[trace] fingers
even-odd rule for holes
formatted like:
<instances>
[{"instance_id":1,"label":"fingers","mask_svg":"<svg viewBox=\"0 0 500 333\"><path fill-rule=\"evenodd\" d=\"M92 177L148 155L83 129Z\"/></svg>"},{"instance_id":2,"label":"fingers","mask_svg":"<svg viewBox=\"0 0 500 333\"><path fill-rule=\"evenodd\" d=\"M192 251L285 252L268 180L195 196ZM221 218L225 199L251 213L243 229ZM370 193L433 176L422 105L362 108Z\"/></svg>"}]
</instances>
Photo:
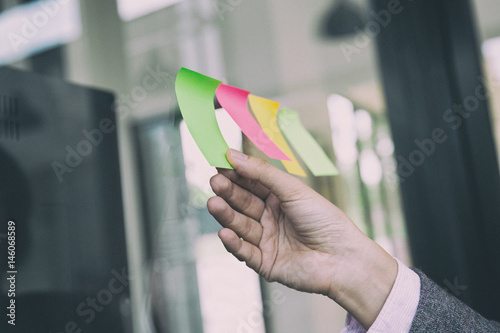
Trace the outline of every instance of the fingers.
<instances>
[{"instance_id":1,"label":"fingers","mask_svg":"<svg viewBox=\"0 0 500 333\"><path fill-rule=\"evenodd\" d=\"M209 211L222 226L231 230L244 239L254 245L259 245L263 232L263 228L261 224L253 219L232 209L225 200L219 197L212 197L207 203L207 207Z\"/></svg>"},{"instance_id":2,"label":"fingers","mask_svg":"<svg viewBox=\"0 0 500 333\"><path fill-rule=\"evenodd\" d=\"M224 228L218 232L219 237L223 243L227 251L234 255L238 259L246 262L246 265L256 271L259 271L262 262L261 255L261 251L255 246L246 241L239 238L235 232L230 229Z\"/></svg>"},{"instance_id":3,"label":"fingers","mask_svg":"<svg viewBox=\"0 0 500 333\"><path fill-rule=\"evenodd\" d=\"M210 180L210 184L215 194L225 199L228 204L234 209L250 217L255 220L259 221L265 208L265 204L263 200L247 190L240 187L221 174L213 176Z\"/></svg>"},{"instance_id":4,"label":"fingers","mask_svg":"<svg viewBox=\"0 0 500 333\"><path fill-rule=\"evenodd\" d=\"M234 168L237 174L252 181L256 181L273 193L282 201L287 201L292 200L303 192L308 191L308 187L303 182L281 170L273 166L268 162L261 159L246 155L238 151L231 149L229 149L227 153L227 157L229 161Z\"/></svg>"},{"instance_id":5,"label":"fingers","mask_svg":"<svg viewBox=\"0 0 500 333\"><path fill-rule=\"evenodd\" d=\"M234 170L226 169L218 169L219 174L221 174L233 182L246 189L258 197L264 200L266 199L270 192L267 188L263 186L260 182L243 177Z\"/></svg>"}]
</instances>

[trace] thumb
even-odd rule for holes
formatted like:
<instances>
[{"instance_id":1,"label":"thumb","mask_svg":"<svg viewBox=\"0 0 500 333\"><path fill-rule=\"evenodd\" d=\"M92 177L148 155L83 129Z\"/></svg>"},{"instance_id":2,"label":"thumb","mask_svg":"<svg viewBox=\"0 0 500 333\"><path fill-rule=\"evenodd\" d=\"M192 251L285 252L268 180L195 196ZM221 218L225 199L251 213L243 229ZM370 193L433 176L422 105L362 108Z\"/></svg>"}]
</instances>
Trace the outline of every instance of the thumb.
<instances>
[{"instance_id":1,"label":"thumb","mask_svg":"<svg viewBox=\"0 0 500 333\"><path fill-rule=\"evenodd\" d=\"M296 197L297 194L303 194L304 191L308 191L309 189L302 181L275 167L267 161L254 157L246 155L234 149L229 149L226 155L228 160L238 174L241 176L251 180L260 182L265 187L271 191L280 201L286 201Z\"/></svg>"}]
</instances>

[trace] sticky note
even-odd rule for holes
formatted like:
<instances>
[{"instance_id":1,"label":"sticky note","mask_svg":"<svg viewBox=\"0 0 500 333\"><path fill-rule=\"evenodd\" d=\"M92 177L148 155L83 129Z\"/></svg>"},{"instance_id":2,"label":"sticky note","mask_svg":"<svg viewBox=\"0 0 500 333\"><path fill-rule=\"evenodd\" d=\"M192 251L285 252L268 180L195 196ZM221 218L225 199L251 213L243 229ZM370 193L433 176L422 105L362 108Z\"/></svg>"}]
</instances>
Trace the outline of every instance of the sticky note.
<instances>
[{"instance_id":1,"label":"sticky note","mask_svg":"<svg viewBox=\"0 0 500 333\"><path fill-rule=\"evenodd\" d=\"M260 125L264 131L269 137L292 161L282 161L283 165L289 173L304 177L308 176L307 175L298 162L282 134L277 122L277 117L280 103L272 100L267 99L250 94L248 97L248 101L251 109Z\"/></svg>"},{"instance_id":2,"label":"sticky note","mask_svg":"<svg viewBox=\"0 0 500 333\"><path fill-rule=\"evenodd\" d=\"M224 84L217 80L185 68L181 68L176 78L175 89L179 106L187 127L200 150L210 164L215 167L233 169L226 158L228 146L221 133L215 113L214 97L216 97L221 105L250 140L270 158L282 161L288 172L305 177L306 174L292 152L292 148L303 161L315 176L338 175L337 169L319 145L301 123L297 112L286 108L279 111L280 104L274 101L255 96L244 90ZM251 109L256 119L252 116Z\"/></svg>"},{"instance_id":3,"label":"sticky note","mask_svg":"<svg viewBox=\"0 0 500 333\"><path fill-rule=\"evenodd\" d=\"M177 75L175 83L175 89L178 102L183 118L193 138L210 165L221 168L233 169L226 158L226 152L229 148L220 131L215 114L214 97L217 88L221 85L220 81L214 79L182 67Z\"/></svg>"},{"instance_id":4,"label":"sticky note","mask_svg":"<svg viewBox=\"0 0 500 333\"><path fill-rule=\"evenodd\" d=\"M216 90L216 96L220 104L233 119L237 125L241 128L242 132L264 153L271 158L280 160L291 161L291 160L268 136L253 117L248 108L247 100L250 92L229 85L221 84Z\"/></svg>"},{"instance_id":5,"label":"sticky note","mask_svg":"<svg viewBox=\"0 0 500 333\"><path fill-rule=\"evenodd\" d=\"M292 109L282 108L278 114L278 124L283 134L294 149L310 170L314 176L324 176L337 175L338 171L332 162L323 150L311 135L304 127L301 122L298 113Z\"/></svg>"}]
</instances>

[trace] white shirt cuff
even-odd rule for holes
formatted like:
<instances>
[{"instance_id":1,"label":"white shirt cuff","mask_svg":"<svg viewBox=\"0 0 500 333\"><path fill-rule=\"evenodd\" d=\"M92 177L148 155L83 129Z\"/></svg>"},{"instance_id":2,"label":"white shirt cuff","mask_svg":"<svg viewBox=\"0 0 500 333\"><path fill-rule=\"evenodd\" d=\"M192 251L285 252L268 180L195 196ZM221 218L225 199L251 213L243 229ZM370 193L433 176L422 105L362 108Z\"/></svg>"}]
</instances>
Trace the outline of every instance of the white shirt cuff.
<instances>
[{"instance_id":1,"label":"white shirt cuff","mask_svg":"<svg viewBox=\"0 0 500 333\"><path fill-rule=\"evenodd\" d=\"M417 309L420 296L420 277L397 259L398 267L398 273L392 289L381 311L368 331L367 331L349 314L347 314L345 327L340 333L398 333L409 332Z\"/></svg>"}]
</instances>

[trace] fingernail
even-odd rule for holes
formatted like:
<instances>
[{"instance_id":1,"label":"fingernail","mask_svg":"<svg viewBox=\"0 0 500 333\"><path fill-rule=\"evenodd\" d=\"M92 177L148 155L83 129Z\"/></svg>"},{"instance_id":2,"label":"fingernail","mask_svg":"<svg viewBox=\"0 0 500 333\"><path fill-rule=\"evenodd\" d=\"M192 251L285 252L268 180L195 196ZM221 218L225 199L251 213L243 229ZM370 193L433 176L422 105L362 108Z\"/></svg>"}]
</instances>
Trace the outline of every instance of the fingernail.
<instances>
[{"instance_id":1,"label":"fingernail","mask_svg":"<svg viewBox=\"0 0 500 333\"><path fill-rule=\"evenodd\" d=\"M233 149L229 149L229 156L231 160L239 162L243 162L247 160L248 158L248 156L244 154L239 151Z\"/></svg>"}]
</instances>

